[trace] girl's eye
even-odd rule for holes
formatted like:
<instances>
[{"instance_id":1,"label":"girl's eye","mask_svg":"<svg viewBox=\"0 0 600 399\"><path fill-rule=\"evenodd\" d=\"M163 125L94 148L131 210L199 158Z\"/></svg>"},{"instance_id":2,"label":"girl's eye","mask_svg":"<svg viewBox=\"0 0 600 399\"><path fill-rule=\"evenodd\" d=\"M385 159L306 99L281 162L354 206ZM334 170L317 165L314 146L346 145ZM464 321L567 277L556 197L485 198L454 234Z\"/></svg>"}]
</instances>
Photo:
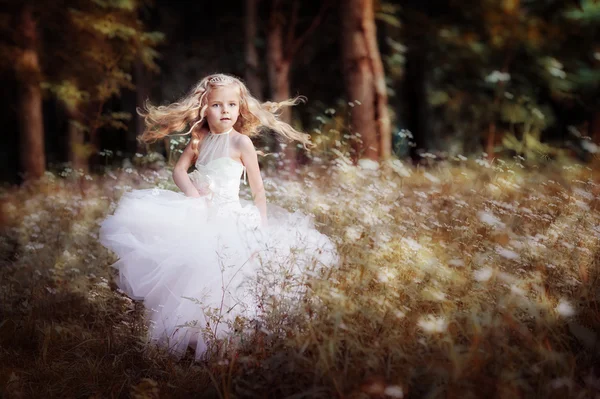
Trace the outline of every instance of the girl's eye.
<instances>
[{"instance_id":1,"label":"girl's eye","mask_svg":"<svg viewBox=\"0 0 600 399\"><path fill-rule=\"evenodd\" d=\"M212 107L217 107L220 105L218 104L213 104Z\"/></svg>"},{"instance_id":2,"label":"girl's eye","mask_svg":"<svg viewBox=\"0 0 600 399\"><path fill-rule=\"evenodd\" d=\"M230 106L234 107L235 105L236 107L236 103L230 103Z\"/></svg>"}]
</instances>

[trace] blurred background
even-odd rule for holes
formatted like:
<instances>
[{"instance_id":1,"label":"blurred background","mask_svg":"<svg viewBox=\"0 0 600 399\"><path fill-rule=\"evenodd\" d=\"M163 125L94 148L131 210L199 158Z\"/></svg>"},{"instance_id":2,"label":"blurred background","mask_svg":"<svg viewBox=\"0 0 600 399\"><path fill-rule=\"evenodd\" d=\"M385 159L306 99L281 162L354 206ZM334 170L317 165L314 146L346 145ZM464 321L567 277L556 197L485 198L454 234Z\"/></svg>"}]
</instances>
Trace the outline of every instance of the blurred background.
<instances>
[{"instance_id":1,"label":"blurred background","mask_svg":"<svg viewBox=\"0 0 600 399\"><path fill-rule=\"evenodd\" d=\"M218 71L242 77L254 95L267 102L304 94L309 101L281 117L312 135L319 155L344 153L356 162L365 158L379 162L394 157L420 162L424 155L442 158L461 156L520 157L536 163L593 159L600 139L600 2L593 0L329 0L317 1L281 0L178 1L172 0L0 0L0 82L2 89L0 152L0 181L13 183L69 167L88 173L102 172L107 165L119 166L152 153L170 159L174 145L167 140L147 146L136 141L144 126L134 111L148 99L155 105L176 101L204 76ZM291 170L311 160L305 152L294 146L282 146L267 137L258 146L279 150Z\"/></svg>"}]
</instances>

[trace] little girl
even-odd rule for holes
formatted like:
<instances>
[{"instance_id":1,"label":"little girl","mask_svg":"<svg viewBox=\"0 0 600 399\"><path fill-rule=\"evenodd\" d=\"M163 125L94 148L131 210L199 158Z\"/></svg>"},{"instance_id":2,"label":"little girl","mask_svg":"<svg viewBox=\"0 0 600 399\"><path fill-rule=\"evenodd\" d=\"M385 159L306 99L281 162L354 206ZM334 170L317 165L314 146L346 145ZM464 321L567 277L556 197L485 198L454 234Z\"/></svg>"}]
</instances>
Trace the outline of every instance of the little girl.
<instances>
[{"instance_id":1,"label":"little girl","mask_svg":"<svg viewBox=\"0 0 600 399\"><path fill-rule=\"evenodd\" d=\"M285 137L302 143L306 148L310 146L310 136L300 132L278 119L277 113L282 107L298 104L298 98L276 103L261 103L251 96L244 84L237 78L222 73L203 78L184 99L166 106L147 106L140 114L145 117L146 129L141 137L142 141L151 142L188 127L191 139L173 170L173 180L183 193L160 189L132 190L122 196L114 213L101 223L100 242L118 255L119 259L113 266L119 271L118 286L133 299L143 300L147 310L150 340L166 347L177 356L183 355L189 346L195 349L195 358L199 359L205 352L211 339L224 337L238 315L255 317L265 295L281 300L292 299L281 289L307 270L337 264L337 254L331 240L315 229L310 218L300 212L291 213L267 203L256 152L250 137L257 134L257 128L262 125ZM254 204L238 197L241 176L250 183ZM193 163L196 169L188 175L187 170Z\"/></svg>"}]
</instances>

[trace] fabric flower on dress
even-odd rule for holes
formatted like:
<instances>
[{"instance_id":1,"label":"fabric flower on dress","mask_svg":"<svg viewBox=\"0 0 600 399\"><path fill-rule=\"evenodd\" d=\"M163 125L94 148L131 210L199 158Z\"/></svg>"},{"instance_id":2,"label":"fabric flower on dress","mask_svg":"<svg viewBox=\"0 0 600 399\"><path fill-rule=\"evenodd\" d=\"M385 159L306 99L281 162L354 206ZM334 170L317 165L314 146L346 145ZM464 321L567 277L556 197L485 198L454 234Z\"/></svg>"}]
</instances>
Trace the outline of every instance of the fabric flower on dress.
<instances>
[{"instance_id":1,"label":"fabric flower on dress","mask_svg":"<svg viewBox=\"0 0 600 399\"><path fill-rule=\"evenodd\" d=\"M201 196L209 195L213 193L215 188L215 183L213 179L209 176L201 173L197 169L188 175L193 185L197 188Z\"/></svg>"}]
</instances>

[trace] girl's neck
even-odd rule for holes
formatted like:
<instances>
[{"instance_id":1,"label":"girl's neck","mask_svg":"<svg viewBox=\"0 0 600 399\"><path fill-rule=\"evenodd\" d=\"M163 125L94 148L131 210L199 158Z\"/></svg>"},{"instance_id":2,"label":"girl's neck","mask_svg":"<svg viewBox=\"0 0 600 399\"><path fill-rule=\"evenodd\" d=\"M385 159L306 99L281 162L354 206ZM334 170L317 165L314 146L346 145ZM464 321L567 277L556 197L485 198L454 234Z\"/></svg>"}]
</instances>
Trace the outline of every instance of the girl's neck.
<instances>
[{"instance_id":1,"label":"girl's neck","mask_svg":"<svg viewBox=\"0 0 600 399\"><path fill-rule=\"evenodd\" d=\"M224 132L218 133L216 133L211 130L211 134L215 135L228 134L233 130L233 127L228 130Z\"/></svg>"}]
</instances>

